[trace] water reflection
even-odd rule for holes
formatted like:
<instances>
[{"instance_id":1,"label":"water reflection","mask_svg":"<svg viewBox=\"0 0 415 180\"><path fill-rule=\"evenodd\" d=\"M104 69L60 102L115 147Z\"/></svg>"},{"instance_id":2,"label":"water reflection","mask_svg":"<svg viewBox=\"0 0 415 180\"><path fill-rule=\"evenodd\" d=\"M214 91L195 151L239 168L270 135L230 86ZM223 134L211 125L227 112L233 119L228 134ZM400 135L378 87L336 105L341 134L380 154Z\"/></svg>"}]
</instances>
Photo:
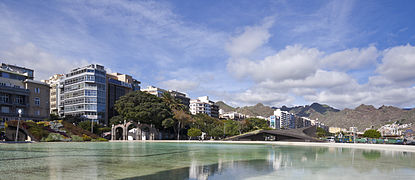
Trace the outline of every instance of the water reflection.
<instances>
[{"instance_id":1,"label":"water reflection","mask_svg":"<svg viewBox=\"0 0 415 180\"><path fill-rule=\"evenodd\" d=\"M411 169L408 174L414 173L413 153L370 150L365 150L342 148L312 147L303 148L293 147L283 147L275 146L266 151L262 159L238 160L227 160L220 158L217 159L217 163L209 164L205 164L196 157L193 157L189 167L161 171L153 174L142 176L133 177L127 179L195 179L199 180L214 179L246 179L252 177L268 177L264 179L272 177L276 178L282 175L290 177L296 175L303 178L318 174L319 176L329 178L333 176L329 173L337 174L339 171L352 174L361 173L362 177L378 175L384 173L392 177L398 175L402 178L402 173L396 170L402 170L402 168ZM405 160L404 164L397 163L393 157L406 157L401 160ZM365 160L381 160L378 165ZM389 154L383 159L382 153ZM388 162L392 164L383 164Z\"/></svg>"},{"instance_id":2,"label":"water reflection","mask_svg":"<svg viewBox=\"0 0 415 180\"><path fill-rule=\"evenodd\" d=\"M380 158L381 157L381 153L380 151L372 150L364 150L362 153L363 157L369 160L375 160Z\"/></svg>"},{"instance_id":3,"label":"water reflection","mask_svg":"<svg viewBox=\"0 0 415 180\"><path fill-rule=\"evenodd\" d=\"M0 146L0 179L118 179L122 178L133 179L244 179L248 178L265 179L309 179L316 176L320 179L329 179L341 172L345 179L349 175L357 175L363 179L379 175L383 179L396 176L400 179L411 178L415 171L415 158L414 153L391 151L367 150L348 148L283 146L271 145L241 145L207 144L155 143L67 143L45 144L39 143L30 145L20 145Z\"/></svg>"}]
</instances>

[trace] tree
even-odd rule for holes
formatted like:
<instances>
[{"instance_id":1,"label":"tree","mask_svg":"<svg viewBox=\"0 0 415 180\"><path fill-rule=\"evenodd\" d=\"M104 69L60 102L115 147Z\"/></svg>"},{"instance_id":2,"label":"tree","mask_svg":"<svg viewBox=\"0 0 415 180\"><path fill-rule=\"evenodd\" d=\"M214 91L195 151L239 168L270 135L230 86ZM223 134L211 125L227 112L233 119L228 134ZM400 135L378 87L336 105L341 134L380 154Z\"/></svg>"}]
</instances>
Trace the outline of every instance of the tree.
<instances>
[{"instance_id":1,"label":"tree","mask_svg":"<svg viewBox=\"0 0 415 180\"><path fill-rule=\"evenodd\" d=\"M246 121L248 121L250 125L250 127L249 131L257 130L261 129L265 129L269 127L267 121L263 119L257 118L247 118Z\"/></svg>"},{"instance_id":2,"label":"tree","mask_svg":"<svg viewBox=\"0 0 415 180\"><path fill-rule=\"evenodd\" d=\"M216 126L213 128L209 130L208 134L216 139L223 136L223 125L220 125Z\"/></svg>"},{"instance_id":3,"label":"tree","mask_svg":"<svg viewBox=\"0 0 415 180\"><path fill-rule=\"evenodd\" d=\"M202 131L199 129L195 128L191 128L190 130L189 128L187 135L190 137L194 137L201 136L202 135Z\"/></svg>"},{"instance_id":4,"label":"tree","mask_svg":"<svg viewBox=\"0 0 415 180\"><path fill-rule=\"evenodd\" d=\"M116 100L115 108L122 118L127 120L131 120L137 122L156 125L156 127L162 127L162 121L172 116L171 110L163 100L154 95L139 91L135 91L133 92L121 97L117 102Z\"/></svg>"},{"instance_id":5,"label":"tree","mask_svg":"<svg viewBox=\"0 0 415 180\"><path fill-rule=\"evenodd\" d=\"M191 120L192 119L191 115L187 114L184 110L173 110L174 115L173 118L177 120L177 138L179 141L180 137L180 130L186 126Z\"/></svg>"},{"instance_id":6,"label":"tree","mask_svg":"<svg viewBox=\"0 0 415 180\"><path fill-rule=\"evenodd\" d=\"M381 133L378 131L374 129L370 129L370 130L365 131L363 135L364 137L373 138L377 138L381 137Z\"/></svg>"},{"instance_id":7,"label":"tree","mask_svg":"<svg viewBox=\"0 0 415 180\"><path fill-rule=\"evenodd\" d=\"M330 135L329 134L326 130L320 127L317 127L316 132L317 137L322 137Z\"/></svg>"},{"instance_id":8,"label":"tree","mask_svg":"<svg viewBox=\"0 0 415 180\"><path fill-rule=\"evenodd\" d=\"M110 125L113 125L122 124L124 120L122 117L123 116L118 115L117 116L113 116L110 120Z\"/></svg>"},{"instance_id":9,"label":"tree","mask_svg":"<svg viewBox=\"0 0 415 180\"><path fill-rule=\"evenodd\" d=\"M225 136L232 136L240 134L239 127L239 122L231 120L226 120L224 123L225 129L224 127L225 131L225 133L224 131Z\"/></svg>"}]
</instances>

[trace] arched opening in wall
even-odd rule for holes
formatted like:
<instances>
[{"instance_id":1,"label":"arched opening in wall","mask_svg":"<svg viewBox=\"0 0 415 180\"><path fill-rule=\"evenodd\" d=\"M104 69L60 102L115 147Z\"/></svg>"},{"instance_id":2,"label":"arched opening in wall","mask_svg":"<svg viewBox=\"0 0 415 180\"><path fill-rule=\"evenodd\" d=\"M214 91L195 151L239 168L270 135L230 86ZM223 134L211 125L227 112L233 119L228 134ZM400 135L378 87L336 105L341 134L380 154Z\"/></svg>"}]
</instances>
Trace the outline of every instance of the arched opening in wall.
<instances>
[{"instance_id":1,"label":"arched opening in wall","mask_svg":"<svg viewBox=\"0 0 415 180\"><path fill-rule=\"evenodd\" d=\"M138 140L137 137L138 130L137 125L136 123L129 123L126 128L127 132L127 140Z\"/></svg>"},{"instance_id":2,"label":"arched opening in wall","mask_svg":"<svg viewBox=\"0 0 415 180\"><path fill-rule=\"evenodd\" d=\"M115 140L123 140L123 128L121 127L116 127L115 130Z\"/></svg>"}]
</instances>

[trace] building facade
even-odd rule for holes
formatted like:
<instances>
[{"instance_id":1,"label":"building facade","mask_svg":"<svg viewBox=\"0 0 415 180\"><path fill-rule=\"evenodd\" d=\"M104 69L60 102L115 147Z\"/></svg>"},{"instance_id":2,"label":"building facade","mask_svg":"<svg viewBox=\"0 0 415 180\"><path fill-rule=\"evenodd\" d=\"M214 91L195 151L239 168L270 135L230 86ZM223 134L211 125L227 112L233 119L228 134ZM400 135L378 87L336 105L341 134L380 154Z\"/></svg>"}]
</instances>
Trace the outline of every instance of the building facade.
<instances>
[{"instance_id":1,"label":"building facade","mask_svg":"<svg viewBox=\"0 0 415 180\"><path fill-rule=\"evenodd\" d=\"M138 90L140 90L140 84L141 82L137 80L132 78L132 76L124 74L116 73L110 73L106 75L106 114L104 124L109 124L109 120L113 117L118 115L117 111L115 109L115 104L118 99L123 96L131 92Z\"/></svg>"},{"instance_id":2,"label":"building facade","mask_svg":"<svg viewBox=\"0 0 415 180\"><path fill-rule=\"evenodd\" d=\"M13 65L6 64L2 63L0 69L0 119L3 125L5 121L19 119L18 110L21 109L22 111L21 120L42 120L49 117L49 88L47 84L38 81L34 81L34 71L30 69Z\"/></svg>"},{"instance_id":3,"label":"building facade","mask_svg":"<svg viewBox=\"0 0 415 180\"><path fill-rule=\"evenodd\" d=\"M162 97L163 94L168 92L167 90L152 86L147 86L147 88L143 89L141 89L141 91L154 95L158 97Z\"/></svg>"},{"instance_id":4,"label":"building facade","mask_svg":"<svg viewBox=\"0 0 415 180\"><path fill-rule=\"evenodd\" d=\"M25 88L29 90L29 108L27 113L29 117L33 120L38 121L44 120L49 117L50 113L50 92L49 85L43 82L28 79L26 80L25 81Z\"/></svg>"},{"instance_id":5,"label":"building facade","mask_svg":"<svg viewBox=\"0 0 415 180\"><path fill-rule=\"evenodd\" d=\"M187 107L189 107L190 103L190 99L189 96L188 98L186 94L181 92L172 90L168 90L168 91L172 97L176 98L175 99L179 100L180 103Z\"/></svg>"},{"instance_id":6,"label":"building facade","mask_svg":"<svg viewBox=\"0 0 415 180\"><path fill-rule=\"evenodd\" d=\"M210 101L208 96L205 96L201 97L196 98L198 99L190 100L190 110L191 114L196 114L203 113L208 115L212 117L219 118L219 107L212 101Z\"/></svg>"},{"instance_id":7,"label":"building facade","mask_svg":"<svg viewBox=\"0 0 415 180\"><path fill-rule=\"evenodd\" d=\"M78 115L97 122L102 123L106 120L106 72L103 66L96 64L92 64L87 66L79 68L75 68L65 75L64 82L64 116L78 116Z\"/></svg>"},{"instance_id":8,"label":"building facade","mask_svg":"<svg viewBox=\"0 0 415 180\"><path fill-rule=\"evenodd\" d=\"M219 113L219 117L220 119L233 120L238 120L236 121L242 120L248 117L244 114L236 112L226 112L220 113L222 109L220 109Z\"/></svg>"},{"instance_id":9,"label":"building facade","mask_svg":"<svg viewBox=\"0 0 415 180\"><path fill-rule=\"evenodd\" d=\"M48 79L50 80L44 80L43 82L47 83L50 87L50 114L53 114L58 116L62 115L63 117L63 106L60 106L61 104L63 105L63 102L61 102L63 95L64 90L63 87L63 82L64 75L62 74L55 74Z\"/></svg>"}]
</instances>

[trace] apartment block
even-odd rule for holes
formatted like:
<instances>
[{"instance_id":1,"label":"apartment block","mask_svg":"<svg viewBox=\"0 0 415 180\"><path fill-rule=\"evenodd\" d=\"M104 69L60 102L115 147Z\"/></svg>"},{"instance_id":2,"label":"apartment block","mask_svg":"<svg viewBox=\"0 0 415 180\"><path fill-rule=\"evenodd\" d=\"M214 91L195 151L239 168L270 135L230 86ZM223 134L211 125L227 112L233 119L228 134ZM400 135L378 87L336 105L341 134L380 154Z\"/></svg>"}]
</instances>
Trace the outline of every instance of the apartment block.
<instances>
[{"instance_id":1,"label":"apartment block","mask_svg":"<svg viewBox=\"0 0 415 180\"><path fill-rule=\"evenodd\" d=\"M63 116L63 101L62 103L64 88L63 90L63 86L64 80L63 82L64 74L55 74L48 79L50 80L43 80L43 82L47 83L50 87L50 114L54 114L59 116Z\"/></svg>"},{"instance_id":2,"label":"apartment block","mask_svg":"<svg viewBox=\"0 0 415 180\"><path fill-rule=\"evenodd\" d=\"M221 119L234 120L238 120L236 121L242 120L248 117L247 116L247 115L241 113L235 112L223 112L221 113L222 108L221 110L220 108L219 113L219 118Z\"/></svg>"},{"instance_id":3,"label":"apartment block","mask_svg":"<svg viewBox=\"0 0 415 180\"><path fill-rule=\"evenodd\" d=\"M141 89L141 91L154 95L158 97L162 97L163 94L168 92L167 90L152 86L147 86L147 88L143 89Z\"/></svg>"},{"instance_id":4,"label":"apartment block","mask_svg":"<svg viewBox=\"0 0 415 180\"><path fill-rule=\"evenodd\" d=\"M96 64L92 64L87 66L73 69L69 73L65 74L64 83L64 116L75 116L79 115L91 120L98 121L96 122L102 123L106 120L106 72L103 66Z\"/></svg>"},{"instance_id":5,"label":"apartment block","mask_svg":"<svg viewBox=\"0 0 415 180\"><path fill-rule=\"evenodd\" d=\"M25 120L36 120L34 121L42 120L49 117L49 86L42 82L33 80L34 78L34 70L26 68L2 63L0 70L0 116L2 123L9 120L14 120L18 118L18 110L21 109L23 113L22 114L22 119Z\"/></svg>"},{"instance_id":6,"label":"apartment block","mask_svg":"<svg viewBox=\"0 0 415 180\"><path fill-rule=\"evenodd\" d=\"M202 97L198 97L197 99L191 100L190 101L190 112L195 115L196 114L203 113L208 115L212 117L219 118L219 108L213 101L209 100L209 98L208 96L204 96Z\"/></svg>"},{"instance_id":7,"label":"apartment block","mask_svg":"<svg viewBox=\"0 0 415 180\"><path fill-rule=\"evenodd\" d=\"M140 84L141 82L137 80L132 78L132 76L124 74L118 73L110 73L106 75L106 117L104 122L102 123L107 124L108 124L110 119L118 114L115 108L116 101L121 97L131 92L138 90L140 90Z\"/></svg>"}]
</instances>

